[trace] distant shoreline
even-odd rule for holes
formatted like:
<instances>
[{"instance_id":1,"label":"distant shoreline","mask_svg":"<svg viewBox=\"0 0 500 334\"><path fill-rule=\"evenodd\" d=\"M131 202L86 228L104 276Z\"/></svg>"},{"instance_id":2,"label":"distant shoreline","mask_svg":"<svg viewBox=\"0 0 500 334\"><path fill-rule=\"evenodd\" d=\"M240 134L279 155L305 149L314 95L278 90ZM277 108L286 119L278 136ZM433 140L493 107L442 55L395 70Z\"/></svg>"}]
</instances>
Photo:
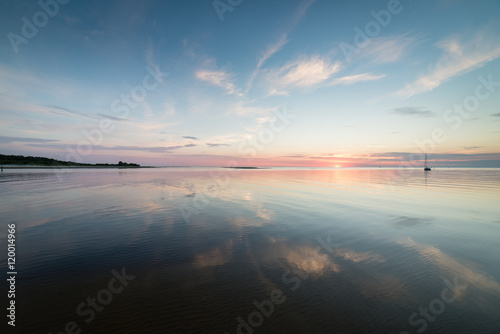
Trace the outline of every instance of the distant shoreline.
<instances>
[{"instance_id":1,"label":"distant shoreline","mask_svg":"<svg viewBox=\"0 0 500 334\"><path fill-rule=\"evenodd\" d=\"M157 169L166 168L217 168L240 169L252 170L271 169L279 170L280 169L287 169L291 170L298 169L327 170L343 170L356 169L393 170L403 169L400 167L348 167L344 168L328 167L312 167L308 166L302 167L279 166L267 167L231 167L209 166L142 166L138 167L130 166L121 166L115 165L111 166L34 166L24 165L20 166L6 165L2 165L3 169L148 169L159 168ZM435 167L436 170L471 169L500 169L500 167L458 167L454 166L452 167ZM404 168L411 170L418 170L422 167L412 167L410 168Z\"/></svg>"},{"instance_id":2,"label":"distant shoreline","mask_svg":"<svg viewBox=\"0 0 500 334\"><path fill-rule=\"evenodd\" d=\"M0 167L9 169L18 168L89 168L140 168L141 166L135 163L129 163L120 161L117 163L98 163L94 164L88 163L79 163L71 161L62 161L51 158L19 155L10 155L0 154Z\"/></svg>"},{"instance_id":3,"label":"distant shoreline","mask_svg":"<svg viewBox=\"0 0 500 334\"><path fill-rule=\"evenodd\" d=\"M159 167L149 166L142 166L138 167L134 166L15 166L3 165L3 169L132 169L153 168L157 168Z\"/></svg>"},{"instance_id":4,"label":"distant shoreline","mask_svg":"<svg viewBox=\"0 0 500 334\"><path fill-rule=\"evenodd\" d=\"M234 166L230 167L225 167L223 168L239 169L268 169L271 167L260 167L244 166Z\"/></svg>"}]
</instances>

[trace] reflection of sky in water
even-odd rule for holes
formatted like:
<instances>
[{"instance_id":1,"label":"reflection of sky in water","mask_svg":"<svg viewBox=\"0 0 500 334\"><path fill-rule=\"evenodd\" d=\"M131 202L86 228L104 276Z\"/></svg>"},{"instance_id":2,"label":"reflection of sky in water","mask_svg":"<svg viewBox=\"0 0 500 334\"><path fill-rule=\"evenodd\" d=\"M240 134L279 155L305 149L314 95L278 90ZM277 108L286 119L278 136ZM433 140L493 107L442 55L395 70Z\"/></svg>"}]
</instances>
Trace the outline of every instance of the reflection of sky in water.
<instances>
[{"instance_id":1,"label":"reflection of sky in water","mask_svg":"<svg viewBox=\"0 0 500 334\"><path fill-rule=\"evenodd\" d=\"M55 330L75 315L73 309L83 298L77 291L92 293L114 268L125 266L137 276L137 283L114 311L99 316L105 322L88 325L88 333L109 326L120 313L127 315L123 328L139 328L149 321L154 331L183 330L188 333L208 328L215 332L236 332L236 317L250 314L253 300L264 300L274 288L281 288L288 299L261 328L260 332L326 332L335 328L350 332L375 328L374 332L414 331L420 327L408 325L408 316L439 296L447 281L458 279L463 288L453 304L428 327L430 331L448 330L458 332L471 328L492 332L500 330L498 303L500 295L500 252L497 247L500 230L500 170L438 169L426 174L420 170L411 170L402 176L389 169L310 169L235 170L191 168L128 170L73 170L60 181L52 170L7 170L0 178L0 212L4 223L17 223L20 265L26 277L22 286L35 302L48 298L46 291L56 287L62 294L54 297L53 313L33 316L34 306L22 310L43 330ZM211 187L214 173L232 173L227 188ZM179 205L197 208L188 225L180 213ZM133 312L138 300L147 304L150 313ZM156 312L163 314L161 321L153 321ZM6 263L3 251L0 261Z\"/></svg>"}]
</instances>

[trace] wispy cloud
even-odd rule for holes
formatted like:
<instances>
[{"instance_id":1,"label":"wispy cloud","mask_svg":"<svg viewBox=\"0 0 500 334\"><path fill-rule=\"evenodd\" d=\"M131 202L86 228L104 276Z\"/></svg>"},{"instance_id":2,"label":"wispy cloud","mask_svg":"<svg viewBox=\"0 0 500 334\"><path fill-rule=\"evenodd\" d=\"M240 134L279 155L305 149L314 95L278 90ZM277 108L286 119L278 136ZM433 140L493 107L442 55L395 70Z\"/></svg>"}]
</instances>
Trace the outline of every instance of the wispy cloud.
<instances>
[{"instance_id":1,"label":"wispy cloud","mask_svg":"<svg viewBox=\"0 0 500 334\"><path fill-rule=\"evenodd\" d=\"M279 92L286 92L291 89L298 88L310 88L326 82L336 73L340 70L341 66L339 62L333 62L328 59L322 58L318 56L314 56L307 58L303 58L289 63L276 70L269 71L269 79L272 86L270 90L270 95L275 95Z\"/></svg>"},{"instance_id":2,"label":"wispy cloud","mask_svg":"<svg viewBox=\"0 0 500 334\"><path fill-rule=\"evenodd\" d=\"M195 73L196 77L201 80L222 88L226 90L227 94L231 94L242 95L236 91L236 88L233 82L233 74L225 72L226 71L220 70L211 71L209 70L201 70Z\"/></svg>"},{"instance_id":3,"label":"wispy cloud","mask_svg":"<svg viewBox=\"0 0 500 334\"><path fill-rule=\"evenodd\" d=\"M230 134L217 135L207 139L208 142L225 143L237 143L242 141L243 140L247 140L252 137L251 136L250 134L246 133L228 133Z\"/></svg>"},{"instance_id":4,"label":"wispy cloud","mask_svg":"<svg viewBox=\"0 0 500 334\"><path fill-rule=\"evenodd\" d=\"M166 146L164 147L160 146L156 147L150 147L128 146L116 146L108 147L100 146L96 147L97 150L126 151L139 151L157 153L166 153L183 148L192 147L198 146L194 144L187 144L185 145Z\"/></svg>"},{"instance_id":5,"label":"wispy cloud","mask_svg":"<svg viewBox=\"0 0 500 334\"><path fill-rule=\"evenodd\" d=\"M228 146L232 146L228 144L214 143L206 143L207 146L212 147Z\"/></svg>"},{"instance_id":6,"label":"wispy cloud","mask_svg":"<svg viewBox=\"0 0 500 334\"><path fill-rule=\"evenodd\" d=\"M146 49L145 57L147 62L156 72L160 72L159 69L159 68L155 61L154 56L154 48L153 43L150 38L149 41L149 46L147 50Z\"/></svg>"},{"instance_id":7,"label":"wispy cloud","mask_svg":"<svg viewBox=\"0 0 500 334\"><path fill-rule=\"evenodd\" d=\"M391 111L391 113L406 116L416 116L427 117L431 117L435 116L435 113L431 111L424 108L412 107L399 107L401 108L396 108Z\"/></svg>"},{"instance_id":8,"label":"wispy cloud","mask_svg":"<svg viewBox=\"0 0 500 334\"><path fill-rule=\"evenodd\" d=\"M289 30L292 30L300 21L307 12L307 11L311 5L315 3L318 0L304 0L297 9L291 21Z\"/></svg>"},{"instance_id":9,"label":"wispy cloud","mask_svg":"<svg viewBox=\"0 0 500 334\"><path fill-rule=\"evenodd\" d=\"M175 109L176 102L172 99L168 99L163 103L164 111L164 115L167 116L172 116L176 114L176 107Z\"/></svg>"},{"instance_id":10,"label":"wispy cloud","mask_svg":"<svg viewBox=\"0 0 500 334\"><path fill-rule=\"evenodd\" d=\"M28 143L42 143L55 142L58 140L46 139L36 138L16 137L4 136L0 136L0 143L4 144L15 143L13 142Z\"/></svg>"},{"instance_id":11,"label":"wispy cloud","mask_svg":"<svg viewBox=\"0 0 500 334\"><path fill-rule=\"evenodd\" d=\"M84 114L67 108L58 106L56 105L46 105L46 107L48 107L52 109L56 109L58 111L62 111L65 113L60 113L60 112L57 114L62 114L64 115L68 113L70 114L74 114L76 115L88 117L88 116Z\"/></svg>"},{"instance_id":12,"label":"wispy cloud","mask_svg":"<svg viewBox=\"0 0 500 334\"><path fill-rule=\"evenodd\" d=\"M108 120L119 121L124 121L127 119L122 118L109 115L98 113L100 114L96 114L99 118L110 119Z\"/></svg>"},{"instance_id":13,"label":"wispy cloud","mask_svg":"<svg viewBox=\"0 0 500 334\"><path fill-rule=\"evenodd\" d=\"M491 114L491 116L496 117L500 117L500 113L494 113L496 114Z\"/></svg>"},{"instance_id":14,"label":"wispy cloud","mask_svg":"<svg viewBox=\"0 0 500 334\"><path fill-rule=\"evenodd\" d=\"M275 88L272 88L268 94L270 96L288 96L289 94L289 92L285 91L280 91Z\"/></svg>"},{"instance_id":15,"label":"wispy cloud","mask_svg":"<svg viewBox=\"0 0 500 334\"><path fill-rule=\"evenodd\" d=\"M308 158L314 159L318 159L333 160L337 160L340 158L333 156L311 156Z\"/></svg>"},{"instance_id":16,"label":"wispy cloud","mask_svg":"<svg viewBox=\"0 0 500 334\"><path fill-rule=\"evenodd\" d=\"M214 108L215 103L210 96L198 91L193 92L189 92L187 97L188 109L189 113L200 114L204 114L210 111Z\"/></svg>"},{"instance_id":17,"label":"wispy cloud","mask_svg":"<svg viewBox=\"0 0 500 334\"><path fill-rule=\"evenodd\" d=\"M77 115L83 117L97 119L107 119L115 121L125 121L126 119L113 116L100 113L96 114L92 114L84 113L72 110L68 108L62 107L55 105L46 105L46 107L56 110L51 110L51 112L61 115L66 115L64 116L73 115Z\"/></svg>"},{"instance_id":18,"label":"wispy cloud","mask_svg":"<svg viewBox=\"0 0 500 334\"><path fill-rule=\"evenodd\" d=\"M265 62L270 58L276 53L280 51L289 41L288 36L290 33L302 19L311 5L317 1L315 0L307 0L302 2L300 6L297 9L289 24L285 29L285 32L273 43L266 48L259 58L257 65L250 78L247 84L246 92L248 93L252 86L254 80L260 71Z\"/></svg>"},{"instance_id":19,"label":"wispy cloud","mask_svg":"<svg viewBox=\"0 0 500 334\"><path fill-rule=\"evenodd\" d=\"M462 75L478 68L482 67L488 63L500 57L500 43L496 40L489 39L482 34L479 34L471 41L463 43L458 37L450 37L439 42L435 45L441 49L443 54L434 67L434 69L428 74L423 75L415 81L406 85L403 89L399 90L396 95L406 98L435 89L445 82L456 76Z\"/></svg>"},{"instance_id":20,"label":"wispy cloud","mask_svg":"<svg viewBox=\"0 0 500 334\"><path fill-rule=\"evenodd\" d=\"M182 138L194 140L199 140L199 138L198 137L190 136L182 136Z\"/></svg>"},{"instance_id":21,"label":"wispy cloud","mask_svg":"<svg viewBox=\"0 0 500 334\"><path fill-rule=\"evenodd\" d=\"M172 151L184 148L195 147L199 145L190 143L190 144L170 146L155 146L151 147L133 146L93 146L92 149L98 151L137 151L141 152L162 153L168 153ZM28 144L28 146L49 148L64 149L68 146L67 145L51 144Z\"/></svg>"},{"instance_id":22,"label":"wispy cloud","mask_svg":"<svg viewBox=\"0 0 500 334\"><path fill-rule=\"evenodd\" d=\"M65 14L64 17L65 22L69 25L70 24L76 24L81 23L82 20L78 18L69 16Z\"/></svg>"},{"instance_id":23,"label":"wispy cloud","mask_svg":"<svg viewBox=\"0 0 500 334\"><path fill-rule=\"evenodd\" d=\"M308 156L302 155L284 155L286 156L282 156L280 157L291 158L304 158Z\"/></svg>"},{"instance_id":24,"label":"wispy cloud","mask_svg":"<svg viewBox=\"0 0 500 334\"><path fill-rule=\"evenodd\" d=\"M385 74L381 75L375 75L368 73L361 73L363 74L359 74L350 76L345 76L340 78L336 78L332 80L332 84L337 84L350 85L358 82L362 82L378 80L383 78L386 76Z\"/></svg>"},{"instance_id":25,"label":"wispy cloud","mask_svg":"<svg viewBox=\"0 0 500 334\"><path fill-rule=\"evenodd\" d=\"M248 103L242 102L244 101L240 101L236 103L235 103L230 106L228 110L228 114L234 114L240 116L249 116L267 114L273 109L271 108L265 108L253 106L249 106Z\"/></svg>"},{"instance_id":26,"label":"wispy cloud","mask_svg":"<svg viewBox=\"0 0 500 334\"><path fill-rule=\"evenodd\" d=\"M260 71L266 60L283 48L288 42L287 35L285 34L286 35L282 35L280 39L275 43L269 46L263 53L260 57L258 63L249 80L247 84L246 91L248 94L248 91L252 88L253 82Z\"/></svg>"},{"instance_id":27,"label":"wispy cloud","mask_svg":"<svg viewBox=\"0 0 500 334\"><path fill-rule=\"evenodd\" d=\"M262 124L267 123L273 120L274 118L270 116L265 116L267 117L260 117L256 118L256 122L259 124Z\"/></svg>"},{"instance_id":28,"label":"wispy cloud","mask_svg":"<svg viewBox=\"0 0 500 334\"><path fill-rule=\"evenodd\" d=\"M368 40L360 46L359 51L360 49L359 57L368 59L372 62L377 64L392 63L402 58L408 51L419 39L415 36L408 36L408 34L401 34L403 35L373 38Z\"/></svg>"},{"instance_id":29,"label":"wispy cloud","mask_svg":"<svg viewBox=\"0 0 500 334\"><path fill-rule=\"evenodd\" d=\"M464 146L463 148L466 150L476 150L480 148L483 148L483 146Z\"/></svg>"}]
</instances>

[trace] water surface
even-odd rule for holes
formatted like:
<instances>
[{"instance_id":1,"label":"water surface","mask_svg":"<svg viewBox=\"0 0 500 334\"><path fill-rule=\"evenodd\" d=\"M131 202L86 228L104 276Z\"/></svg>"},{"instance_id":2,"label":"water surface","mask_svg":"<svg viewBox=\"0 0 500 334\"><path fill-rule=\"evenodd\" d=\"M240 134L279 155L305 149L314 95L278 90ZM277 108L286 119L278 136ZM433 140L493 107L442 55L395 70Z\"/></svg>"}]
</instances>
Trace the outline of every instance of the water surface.
<instances>
[{"instance_id":1,"label":"water surface","mask_svg":"<svg viewBox=\"0 0 500 334\"><path fill-rule=\"evenodd\" d=\"M74 321L82 333L415 333L500 333L500 205L500 169L437 169L426 173L419 169L402 172L395 169L286 169L239 170L216 168L159 168L155 169L78 169L62 174L54 170L5 170L0 176L0 211L3 233L7 232L6 224L17 224L17 304L16 333L64 333L66 324ZM121 291L107 295L114 271L133 277ZM93 311L87 299L99 296L106 304ZM0 253L1 268L7 268L5 251ZM6 280L4 269L0 279Z\"/></svg>"}]
</instances>

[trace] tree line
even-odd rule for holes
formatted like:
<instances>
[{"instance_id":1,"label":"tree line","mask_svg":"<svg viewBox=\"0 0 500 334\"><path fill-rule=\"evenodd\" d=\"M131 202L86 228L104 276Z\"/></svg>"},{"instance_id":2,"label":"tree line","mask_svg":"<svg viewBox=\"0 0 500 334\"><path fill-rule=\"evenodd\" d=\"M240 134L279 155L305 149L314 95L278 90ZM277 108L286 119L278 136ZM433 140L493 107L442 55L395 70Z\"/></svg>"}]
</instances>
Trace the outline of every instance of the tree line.
<instances>
[{"instance_id":1,"label":"tree line","mask_svg":"<svg viewBox=\"0 0 500 334\"><path fill-rule=\"evenodd\" d=\"M31 156L15 155L8 155L0 154L0 165L22 165L45 166L57 166L64 167L66 166L71 167L77 166L86 167L84 166L93 167L135 167L140 167L140 165L138 164L119 161L118 164L110 164L106 163L102 164L96 164L80 163L69 161L62 161L50 158L42 157Z\"/></svg>"}]
</instances>

